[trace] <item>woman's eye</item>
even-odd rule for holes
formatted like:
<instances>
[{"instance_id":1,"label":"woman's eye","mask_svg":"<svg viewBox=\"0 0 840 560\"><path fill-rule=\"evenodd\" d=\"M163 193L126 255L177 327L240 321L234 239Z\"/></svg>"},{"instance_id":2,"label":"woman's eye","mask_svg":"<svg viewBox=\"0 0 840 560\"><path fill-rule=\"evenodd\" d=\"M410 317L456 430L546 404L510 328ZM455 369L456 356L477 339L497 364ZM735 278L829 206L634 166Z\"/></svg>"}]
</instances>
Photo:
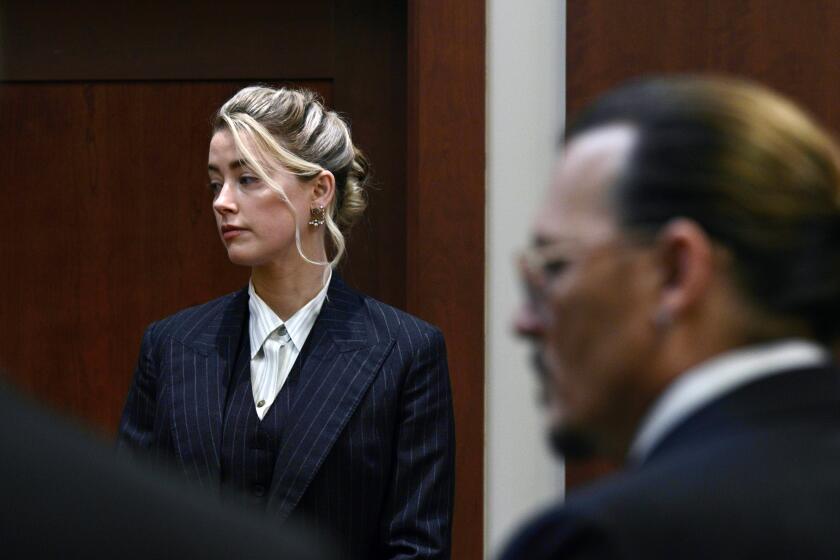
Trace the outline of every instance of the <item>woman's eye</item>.
<instances>
[{"instance_id":1,"label":"woman's eye","mask_svg":"<svg viewBox=\"0 0 840 560\"><path fill-rule=\"evenodd\" d=\"M208 187L210 191L214 196L218 195L222 188L222 183L217 181L210 181L208 185Z\"/></svg>"},{"instance_id":2,"label":"woman's eye","mask_svg":"<svg viewBox=\"0 0 840 560\"><path fill-rule=\"evenodd\" d=\"M257 177L246 175L244 175L239 178L239 182L242 187L253 187L259 184L259 180Z\"/></svg>"}]
</instances>

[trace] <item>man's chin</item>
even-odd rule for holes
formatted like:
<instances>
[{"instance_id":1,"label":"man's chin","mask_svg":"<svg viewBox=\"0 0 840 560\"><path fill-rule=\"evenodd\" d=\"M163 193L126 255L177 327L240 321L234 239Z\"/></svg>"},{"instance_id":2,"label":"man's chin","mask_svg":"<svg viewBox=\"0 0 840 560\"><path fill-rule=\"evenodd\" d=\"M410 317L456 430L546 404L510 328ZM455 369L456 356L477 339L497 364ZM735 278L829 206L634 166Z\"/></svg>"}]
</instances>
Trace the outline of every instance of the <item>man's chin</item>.
<instances>
[{"instance_id":1,"label":"man's chin","mask_svg":"<svg viewBox=\"0 0 840 560\"><path fill-rule=\"evenodd\" d=\"M548 439L550 447L553 453L564 460L583 460L592 458L597 455L597 448L593 439L582 431L570 426L554 426L549 429L548 434Z\"/></svg>"}]
</instances>

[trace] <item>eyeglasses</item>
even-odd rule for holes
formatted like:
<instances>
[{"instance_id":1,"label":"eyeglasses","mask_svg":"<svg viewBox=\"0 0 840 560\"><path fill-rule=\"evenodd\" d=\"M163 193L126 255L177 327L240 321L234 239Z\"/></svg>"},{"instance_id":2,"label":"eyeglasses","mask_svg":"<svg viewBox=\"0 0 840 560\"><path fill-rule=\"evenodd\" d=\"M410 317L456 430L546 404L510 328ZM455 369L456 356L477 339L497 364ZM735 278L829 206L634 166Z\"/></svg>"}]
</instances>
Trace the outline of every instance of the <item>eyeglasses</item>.
<instances>
[{"instance_id":1,"label":"eyeglasses","mask_svg":"<svg viewBox=\"0 0 840 560\"><path fill-rule=\"evenodd\" d=\"M524 286L529 302L537 308L542 307L546 299L546 292L550 285L571 267L584 260L597 257L610 255L617 256L615 252L604 250L608 247L621 246L624 250L618 254L628 255L633 242L625 243L613 235L609 235L595 241L584 244L566 240L533 246L520 251L518 258L519 268L524 282Z\"/></svg>"},{"instance_id":2,"label":"eyeglasses","mask_svg":"<svg viewBox=\"0 0 840 560\"><path fill-rule=\"evenodd\" d=\"M519 252L518 257L518 263L523 283L523 287L528 304L534 312L546 313L546 293L549 286L568 268L583 257L584 251L574 248L568 241L559 242L529 247Z\"/></svg>"},{"instance_id":3,"label":"eyeglasses","mask_svg":"<svg viewBox=\"0 0 840 560\"><path fill-rule=\"evenodd\" d=\"M536 286L542 287L555 278L574 260L574 256L567 244L557 244L543 245L526 248L519 253L518 259L520 271L527 282Z\"/></svg>"}]
</instances>

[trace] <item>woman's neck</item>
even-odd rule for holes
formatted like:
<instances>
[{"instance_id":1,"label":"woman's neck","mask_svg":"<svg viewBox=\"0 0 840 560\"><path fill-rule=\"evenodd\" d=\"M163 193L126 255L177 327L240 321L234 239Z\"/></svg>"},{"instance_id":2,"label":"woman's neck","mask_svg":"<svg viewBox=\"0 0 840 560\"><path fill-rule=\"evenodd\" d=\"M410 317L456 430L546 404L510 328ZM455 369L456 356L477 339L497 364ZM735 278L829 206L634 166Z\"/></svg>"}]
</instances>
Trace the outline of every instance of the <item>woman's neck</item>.
<instances>
[{"instance_id":1,"label":"woman's neck","mask_svg":"<svg viewBox=\"0 0 840 560\"><path fill-rule=\"evenodd\" d=\"M251 278L255 291L266 304L276 313L279 318L285 321L312 299L322 289L325 276L324 266L311 264L300 259L300 262L290 266L273 263L252 268Z\"/></svg>"}]
</instances>

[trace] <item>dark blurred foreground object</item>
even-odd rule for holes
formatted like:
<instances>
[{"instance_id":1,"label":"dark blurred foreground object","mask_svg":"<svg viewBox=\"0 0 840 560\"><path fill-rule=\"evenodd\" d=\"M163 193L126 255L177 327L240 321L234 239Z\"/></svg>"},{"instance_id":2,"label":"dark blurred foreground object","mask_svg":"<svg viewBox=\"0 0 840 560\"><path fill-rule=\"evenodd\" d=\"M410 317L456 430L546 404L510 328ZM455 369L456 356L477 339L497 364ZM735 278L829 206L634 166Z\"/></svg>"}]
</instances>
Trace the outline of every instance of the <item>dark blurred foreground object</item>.
<instances>
[{"instance_id":1,"label":"dark blurred foreground object","mask_svg":"<svg viewBox=\"0 0 840 560\"><path fill-rule=\"evenodd\" d=\"M27 401L5 386L0 375L0 550L1 558L112 558L116 560L166 558L234 559L239 558L319 560L336 558L323 539L300 527L289 526L279 529L251 513L232 508L225 509L207 496L195 494L152 470L150 466L134 465L115 457L113 450L83 433L59 417Z\"/></svg>"},{"instance_id":2,"label":"dark blurred foreground object","mask_svg":"<svg viewBox=\"0 0 840 560\"><path fill-rule=\"evenodd\" d=\"M606 94L569 126L547 199L534 223L534 246L522 254L521 266L528 300L517 315L517 332L533 340L552 415L554 439L564 453L589 449L627 463L619 474L578 492L526 525L503 554L503 560L573 558L713 559L732 558L839 558L840 534L840 371L831 353L840 338L840 151L832 138L793 103L754 83L719 77L677 76L642 80Z\"/></svg>"}]
</instances>

